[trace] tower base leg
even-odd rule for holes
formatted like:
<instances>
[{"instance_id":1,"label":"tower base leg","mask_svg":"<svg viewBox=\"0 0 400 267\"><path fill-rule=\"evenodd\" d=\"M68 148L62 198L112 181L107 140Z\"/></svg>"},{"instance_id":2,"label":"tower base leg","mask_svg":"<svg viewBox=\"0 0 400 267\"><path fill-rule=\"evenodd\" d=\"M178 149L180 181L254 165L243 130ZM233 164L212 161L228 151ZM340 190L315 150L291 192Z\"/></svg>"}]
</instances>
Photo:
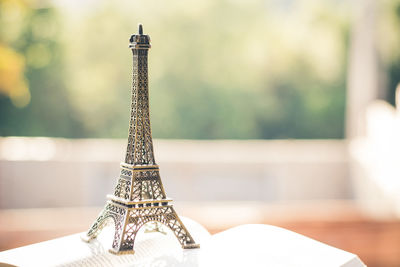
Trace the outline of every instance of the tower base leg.
<instances>
[{"instance_id":1,"label":"tower base leg","mask_svg":"<svg viewBox=\"0 0 400 267\"><path fill-rule=\"evenodd\" d=\"M136 252L132 249L133 250L121 251L115 251L114 249L110 249L108 250L111 254L118 255L123 255L132 254L132 255Z\"/></svg>"},{"instance_id":2,"label":"tower base leg","mask_svg":"<svg viewBox=\"0 0 400 267\"><path fill-rule=\"evenodd\" d=\"M83 241L88 242L96 237L106 225L110 219L113 219L115 226L115 232L112 247L109 252L117 255L126 254L134 254L134 244L136 236L140 229L146 224L152 222L158 222L164 224L173 232L183 249L189 249L200 248L199 244L196 244L192 237L176 213L172 205L147 206L138 208L122 205L111 200L110 199L102 211L87 233L81 237Z\"/></svg>"},{"instance_id":3,"label":"tower base leg","mask_svg":"<svg viewBox=\"0 0 400 267\"><path fill-rule=\"evenodd\" d=\"M188 244L183 246L184 249L193 249L200 248L200 245L198 244L192 243L194 244Z\"/></svg>"}]
</instances>

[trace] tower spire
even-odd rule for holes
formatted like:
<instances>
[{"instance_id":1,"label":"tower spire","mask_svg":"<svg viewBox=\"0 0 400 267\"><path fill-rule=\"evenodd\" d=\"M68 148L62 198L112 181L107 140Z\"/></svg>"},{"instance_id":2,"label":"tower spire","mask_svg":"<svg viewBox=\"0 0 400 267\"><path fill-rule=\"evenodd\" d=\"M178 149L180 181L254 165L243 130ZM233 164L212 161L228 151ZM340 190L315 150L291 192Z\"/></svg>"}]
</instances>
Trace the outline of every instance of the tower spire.
<instances>
[{"instance_id":1,"label":"tower spire","mask_svg":"<svg viewBox=\"0 0 400 267\"><path fill-rule=\"evenodd\" d=\"M138 27L139 27L138 31L139 35L142 35L143 33L143 28L142 24L139 24Z\"/></svg>"},{"instance_id":2,"label":"tower spire","mask_svg":"<svg viewBox=\"0 0 400 267\"><path fill-rule=\"evenodd\" d=\"M139 24L138 34L132 35L130 39L130 45L133 55L133 79L131 95L132 99L131 104L131 114L128 137L128 142L125 159L125 163L136 165L151 165L155 164L149 114L149 101L148 78L148 51L151 47L150 42L150 37L147 35L143 35L143 26Z\"/></svg>"}]
</instances>

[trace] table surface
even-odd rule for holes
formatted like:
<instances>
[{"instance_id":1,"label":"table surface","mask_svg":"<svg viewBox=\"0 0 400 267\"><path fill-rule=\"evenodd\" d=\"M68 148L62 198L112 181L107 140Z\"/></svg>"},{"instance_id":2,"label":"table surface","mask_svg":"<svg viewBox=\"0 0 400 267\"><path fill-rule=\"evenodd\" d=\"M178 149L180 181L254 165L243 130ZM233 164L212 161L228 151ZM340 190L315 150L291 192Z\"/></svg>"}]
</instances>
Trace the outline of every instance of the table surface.
<instances>
[{"instance_id":1,"label":"table surface","mask_svg":"<svg viewBox=\"0 0 400 267\"><path fill-rule=\"evenodd\" d=\"M57 265L72 266L179 266L268 266L285 267L289 266L298 267L328 266L359 267L365 266L359 258L355 255L327 245L293 232L277 227L269 225L242 225L211 236L201 225L187 218L181 218L191 233L196 242L200 243L201 248L183 250L170 230L166 229L166 234L139 232L135 245L135 255L114 255L108 252L112 239L113 231L112 227L105 228L98 238L90 243L83 242L80 238L81 233L2 252L0 252L0 262L20 266L53 266Z\"/></svg>"}]
</instances>

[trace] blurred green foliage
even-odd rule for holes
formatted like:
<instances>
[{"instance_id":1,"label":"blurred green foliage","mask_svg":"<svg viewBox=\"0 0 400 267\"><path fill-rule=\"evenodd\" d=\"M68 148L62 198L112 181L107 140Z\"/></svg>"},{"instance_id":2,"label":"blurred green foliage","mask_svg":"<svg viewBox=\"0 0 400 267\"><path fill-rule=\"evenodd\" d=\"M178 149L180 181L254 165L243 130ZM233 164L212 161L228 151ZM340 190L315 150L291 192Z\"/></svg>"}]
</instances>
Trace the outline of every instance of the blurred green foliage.
<instances>
[{"instance_id":1,"label":"blurred green foliage","mask_svg":"<svg viewBox=\"0 0 400 267\"><path fill-rule=\"evenodd\" d=\"M400 81L400 7L400 0L385 0L382 10L382 14L379 21L379 27L378 31L379 35L380 54L382 57L382 65L384 66L386 75L388 92L386 95L385 100L389 101L393 105L395 105L395 99L396 89Z\"/></svg>"},{"instance_id":2,"label":"blurred green foliage","mask_svg":"<svg viewBox=\"0 0 400 267\"><path fill-rule=\"evenodd\" d=\"M14 0L0 0L0 57L2 45L24 60L21 78L29 89L26 103L19 104L6 89L0 90L0 135L84 137L126 137L129 115L131 75L131 53L128 47L129 34L135 33L139 22L143 23L145 33L152 37L152 47L149 55L150 101L153 136L158 138L239 139L268 138L343 138L349 20L348 4L344 1L240 1L236 0L170 1L60 1L54 6ZM10 17L10 10L17 14Z\"/></svg>"},{"instance_id":3,"label":"blurred green foliage","mask_svg":"<svg viewBox=\"0 0 400 267\"><path fill-rule=\"evenodd\" d=\"M59 16L56 9L48 6L42 6L33 2L12 0L0 0L0 58L2 58L0 65L0 135L57 136L79 137L85 134L82 122L74 117L74 111L69 98L64 76L65 66L63 58L63 50L59 38L61 27ZM21 78L10 85L6 82L14 77Z\"/></svg>"}]
</instances>

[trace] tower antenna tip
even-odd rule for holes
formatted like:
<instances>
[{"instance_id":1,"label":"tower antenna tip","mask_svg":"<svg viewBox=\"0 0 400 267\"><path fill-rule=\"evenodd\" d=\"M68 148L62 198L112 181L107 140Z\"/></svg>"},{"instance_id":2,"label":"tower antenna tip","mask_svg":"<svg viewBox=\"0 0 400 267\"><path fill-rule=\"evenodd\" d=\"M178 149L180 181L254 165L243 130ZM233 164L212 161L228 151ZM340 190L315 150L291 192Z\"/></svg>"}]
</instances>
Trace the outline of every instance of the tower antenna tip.
<instances>
[{"instance_id":1,"label":"tower antenna tip","mask_svg":"<svg viewBox=\"0 0 400 267\"><path fill-rule=\"evenodd\" d=\"M138 29L139 35L141 35L143 34L143 28L142 24L139 24L139 31Z\"/></svg>"}]
</instances>

